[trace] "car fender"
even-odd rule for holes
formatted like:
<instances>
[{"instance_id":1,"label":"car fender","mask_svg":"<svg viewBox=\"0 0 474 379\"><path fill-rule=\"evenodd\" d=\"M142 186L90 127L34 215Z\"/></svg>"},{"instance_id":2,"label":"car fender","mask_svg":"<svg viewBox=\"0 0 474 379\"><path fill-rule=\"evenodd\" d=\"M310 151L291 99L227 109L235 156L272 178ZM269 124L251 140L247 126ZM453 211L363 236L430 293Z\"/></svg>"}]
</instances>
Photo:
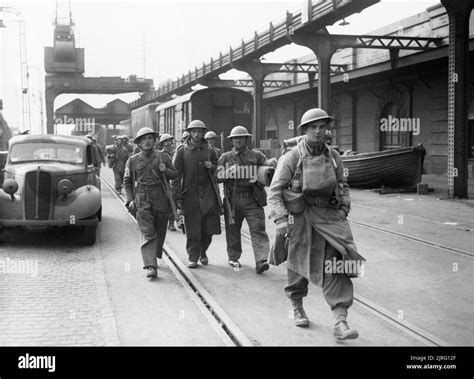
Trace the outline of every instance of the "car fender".
<instances>
[{"instance_id":1,"label":"car fender","mask_svg":"<svg viewBox=\"0 0 474 379\"><path fill-rule=\"evenodd\" d=\"M0 189L0 219L7 220L22 220L22 208L21 197L18 195L13 195L13 201L11 196Z\"/></svg>"},{"instance_id":2,"label":"car fender","mask_svg":"<svg viewBox=\"0 0 474 379\"><path fill-rule=\"evenodd\" d=\"M96 214L99 210L101 206L101 192L97 187L90 185L86 185L78 188L69 194L61 196L57 199L54 209L54 219L59 220L72 220L74 219L78 220L90 217Z\"/></svg>"}]
</instances>

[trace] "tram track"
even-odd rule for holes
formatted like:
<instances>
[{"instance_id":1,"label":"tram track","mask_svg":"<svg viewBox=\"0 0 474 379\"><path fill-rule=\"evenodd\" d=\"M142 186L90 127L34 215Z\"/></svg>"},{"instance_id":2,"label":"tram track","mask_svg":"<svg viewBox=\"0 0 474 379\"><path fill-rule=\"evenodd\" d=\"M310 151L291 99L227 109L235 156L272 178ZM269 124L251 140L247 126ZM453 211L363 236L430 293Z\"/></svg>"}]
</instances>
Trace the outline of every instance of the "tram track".
<instances>
[{"instance_id":1,"label":"tram track","mask_svg":"<svg viewBox=\"0 0 474 379\"><path fill-rule=\"evenodd\" d=\"M400 238L435 248L457 254L474 258L474 254L458 249L453 248L448 246L433 242L420 238L416 237L403 233L392 231L381 227L358 221L348 219L349 222L355 225L363 227L372 230L396 236Z\"/></svg>"},{"instance_id":2,"label":"tram track","mask_svg":"<svg viewBox=\"0 0 474 379\"><path fill-rule=\"evenodd\" d=\"M226 346L254 346L250 339L245 335L216 302L211 294L202 286L196 278L183 263L179 257L165 243L163 249L165 262L176 277L186 290L197 306ZM359 295L354 295L354 301L357 305L387 323L424 344L430 346L448 346L448 343L410 322L400 318L392 312L377 304ZM122 195L117 193L111 183L106 179L102 177L101 179L122 204L125 208L125 201ZM405 237L400 233L393 232L367 224L363 225L373 230L399 235L399 237ZM242 230L241 234L243 238L251 242L251 236L246 232ZM406 239L419 243L424 241L406 236ZM438 247L437 244L427 242L428 245ZM221 221L221 225L225 228L225 223ZM352 221L350 221L357 224L365 224ZM136 222L132 215L129 216Z\"/></svg>"},{"instance_id":3,"label":"tram track","mask_svg":"<svg viewBox=\"0 0 474 379\"><path fill-rule=\"evenodd\" d=\"M435 336L429 332L395 315L390 311L379 305L359 295L354 295L354 302L362 308L385 322L386 322L403 332L428 346L448 346L449 344L443 340ZM241 232L242 237L251 242L251 237L245 232ZM225 229L225 224L221 222L221 224Z\"/></svg>"},{"instance_id":4,"label":"tram track","mask_svg":"<svg viewBox=\"0 0 474 379\"><path fill-rule=\"evenodd\" d=\"M213 297L202 285L183 263L173 250L165 243L163 247L163 259L178 280L182 285L198 308L203 314L217 334L226 346L240 346L249 347L254 345L218 304ZM123 196L115 191L114 186L105 178L101 177L102 182L108 187L112 193L122 204L125 209L125 200ZM129 214L130 217L136 222L135 218Z\"/></svg>"}]
</instances>

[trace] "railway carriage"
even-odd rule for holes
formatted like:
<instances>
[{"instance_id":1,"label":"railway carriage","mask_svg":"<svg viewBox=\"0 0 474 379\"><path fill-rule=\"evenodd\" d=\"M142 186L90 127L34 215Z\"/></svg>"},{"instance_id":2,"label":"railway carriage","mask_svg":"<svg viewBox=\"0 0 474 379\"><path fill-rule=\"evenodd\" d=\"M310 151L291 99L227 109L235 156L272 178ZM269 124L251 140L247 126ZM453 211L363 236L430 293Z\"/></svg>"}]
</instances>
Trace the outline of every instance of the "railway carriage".
<instances>
[{"instance_id":1,"label":"railway carriage","mask_svg":"<svg viewBox=\"0 0 474 379\"><path fill-rule=\"evenodd\" d=\"M157 106L155 110L159 129L157 130L160 134L168 133L174 136L178 142L184 130L191 120L196 119L202 120L206 125L208 129L214 131L219 137L216 146L226 151L231 149L230 141L226 138L234 126L239 125L245 126L251 132L253 109L253 99L251 94L245 91L233 88L205 88L176 98L172 100Z\"/></svg>"}]
</instances>

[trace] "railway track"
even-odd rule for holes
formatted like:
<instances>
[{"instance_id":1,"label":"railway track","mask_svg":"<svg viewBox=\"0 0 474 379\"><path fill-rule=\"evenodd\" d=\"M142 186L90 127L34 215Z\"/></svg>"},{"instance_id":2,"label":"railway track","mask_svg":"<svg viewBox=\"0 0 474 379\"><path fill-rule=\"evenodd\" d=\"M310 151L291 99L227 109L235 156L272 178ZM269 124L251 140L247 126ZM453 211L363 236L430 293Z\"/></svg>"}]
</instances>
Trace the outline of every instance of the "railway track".
<instances>
[{"instance_id":1,"label":"railway track","mask_svg":"<svg viewBox=\"0 0 474 379\"><path fill-rule=\"evenodd\" d=\"M209 293L199 282L196 278L187 268L176 254L165 244L163 250L164 254L163 256L164 260L174 274L189 294L226 346L253 346L253 344L230 318ZM359 295L355 295L354 300L355 304L387 323L424 344L430 346L448 346L449 344L425 330L399 317L383 307ZM405 236L400 233L393 232L367 224L351 221L352 222L374 230L397 235L399 237L408 239L418 243L423 243L440 248L445 248L436 244L409 236ZM122 195L117 193L114 189L113 185L106 179L102 177L102 181L121 202L125 208L125 201ZM247 232L242 232L242 237L250 242L251 240L250 236ZM446 248L445 250L459 252L454 249ZM225 229L225 225L222 221L222 225ZM129 216L135 221L131 215Z\"/></svg>"},{"instance_id":2,"label":"railway track","mask_svg":"<svg viewBox=\"0 0 474 379\"><path fill-rule=\"evenodd\" d=\"M429 346L448 346L448 343L410 322L400 318L392 312L359 295L354 295L354 301L357 305L384 321L421 342ZM247 232L241 232L242 237L250 242L251 239ZM225 228L225 223L220 224Z\"/></svg>"},{"instance_id":3,"label":"railway track","mask_svg":"<svg viewBox=\"0 0 474 379\"><path fill-rule=\"evenodd\" d=\"M165 243L163 247L163 259L176 277L183 286L199 309L201 311L217 334L226 346L243 346L248 347L254 345L247 336L246 336L217 303L212 296L199 282L168 245ZM113 185L105 178L101 177L102 181L125 207L125 201L124 197L116 192ZM129 216L136 222L132 215Z\"/></svg>"},{"instance_id":4,"label":"railway track","mask_svg":"<svg viewBox=\"0 0 474 379\"><path fill-rule=\"evenodd\" d=\"M348 219L350 223L372 230L385 233L387 234L394 235L400 238L421 244L436 248L442 250L461 255L470 257L474 257L474 254L472 253L457 249L451 247L436 243L406 234L393 231L377 226L354 220Z\"/></svg>"}]
</instances>

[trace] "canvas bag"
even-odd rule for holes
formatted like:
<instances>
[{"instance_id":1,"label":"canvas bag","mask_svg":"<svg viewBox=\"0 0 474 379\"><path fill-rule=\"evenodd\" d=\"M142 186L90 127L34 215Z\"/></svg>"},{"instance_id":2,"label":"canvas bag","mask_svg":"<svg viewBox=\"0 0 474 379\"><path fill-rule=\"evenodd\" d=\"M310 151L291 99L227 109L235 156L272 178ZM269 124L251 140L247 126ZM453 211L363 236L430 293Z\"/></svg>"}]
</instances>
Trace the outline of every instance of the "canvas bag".
<instances>
[{"instance_id":1,"label":"canvas bag","mask_svg":"<svg viewBox=\"0 0 474 379\"><path fill-rule=\"evenodd\" d=\"M329 147L328 149L330 157L325 156L327 155L311 156L305 154L302 159L302 190L305 195L322 196L331 196L335 191L338 184L337 178L335 173L336 163L332 156ZM300 148L300 155L301 153L301 146Z\"/></svg>"}]
</instances>

